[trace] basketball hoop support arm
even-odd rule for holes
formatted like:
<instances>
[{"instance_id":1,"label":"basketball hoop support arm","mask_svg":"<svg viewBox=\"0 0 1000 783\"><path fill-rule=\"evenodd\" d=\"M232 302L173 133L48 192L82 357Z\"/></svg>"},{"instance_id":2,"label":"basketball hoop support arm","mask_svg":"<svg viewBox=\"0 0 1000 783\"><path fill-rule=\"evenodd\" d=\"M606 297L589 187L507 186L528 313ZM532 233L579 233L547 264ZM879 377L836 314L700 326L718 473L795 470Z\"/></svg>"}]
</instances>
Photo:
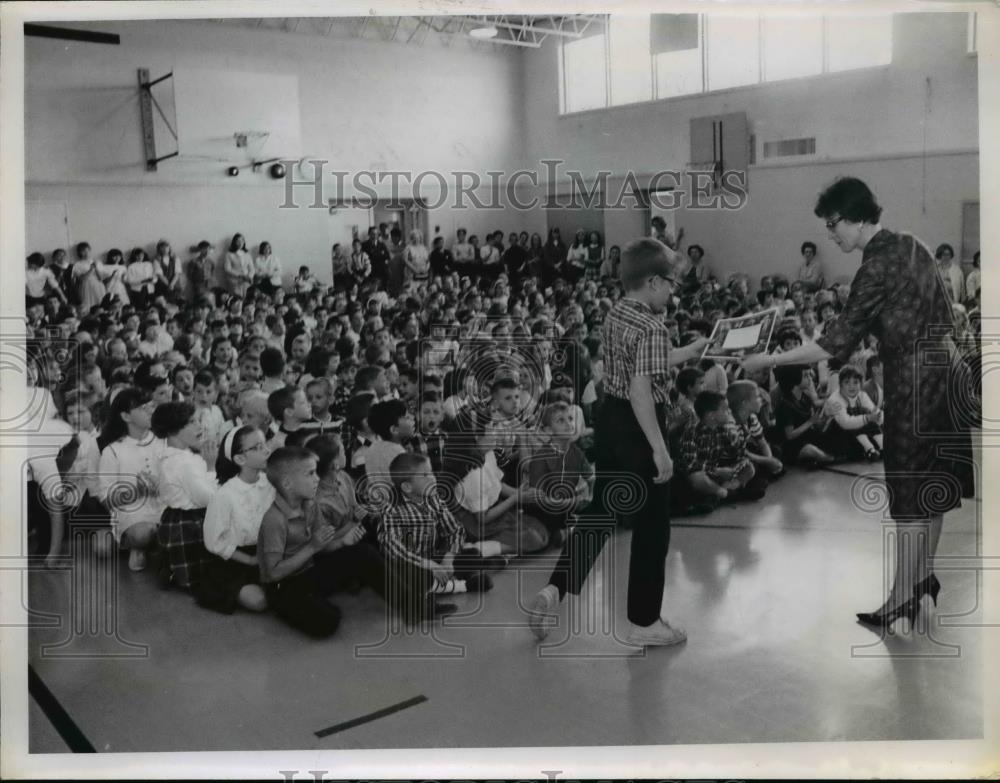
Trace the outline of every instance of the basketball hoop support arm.
<instances>
[{"instance_id":1,"label":"basketball hoop support arm","mask_svg":"<svg viewBox=\"0 0 1000 783\"><path fill-rule=\"evenodd\" d=\"M159 157L156 156L155 135L152 110L156 109L176 142L177 135L152 92L153 86L173 77L171 72L153 81L149 81L149 70L141 67L138 72L140 111L146 167L146 171L156 171L158 162L180 155L178 151Z\"/></svg>"}]
</instances>

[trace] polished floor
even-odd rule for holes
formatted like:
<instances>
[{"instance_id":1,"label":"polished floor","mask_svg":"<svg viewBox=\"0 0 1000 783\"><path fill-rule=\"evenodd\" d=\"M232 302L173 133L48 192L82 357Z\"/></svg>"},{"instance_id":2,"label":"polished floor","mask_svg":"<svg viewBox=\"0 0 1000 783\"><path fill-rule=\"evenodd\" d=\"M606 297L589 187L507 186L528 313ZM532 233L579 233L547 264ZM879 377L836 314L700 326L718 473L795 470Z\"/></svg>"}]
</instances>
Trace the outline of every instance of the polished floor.
<instances>
[{"instance_id":1,"label":"polished floor","mask_svg":"<svg viewBox=\"0 0 1000 783\"><path fill-rule=\"evenodd\" d=\"M937 569L944 587L935 611L928 600L917 629L883 637L855 623L855 612L878 607L884 579L884 529L877 482L847 473L872 474L868 465L846 465L841 472L789 473L761 502L674 521L664 612L688 630L689 642L679 647L644 651L627 645L623 607L629 533L619 534L587 584L585 599L564 604L559 627L541 647L527 631L524 607L543 582L551 562L537 559L496 576L492 594L457 596L460 613L431 628L386 634L386 619L374 593L337 597L346 617L338 636L322 643L299 636L271 616L221 616L199 608L184 594L159 591L151 573L131 574L122 559L113 572L82 559L73 571L31 574L29 590L36 626L30 635L29 663L82 737L99 752L608 745L871 740L977 739L983 736L980 606L982 574L969 561L979 552L980 503L972 500L947 516ZM45 711L31 705L30 752L69 752Z\"/></svg>"}]
</instances>

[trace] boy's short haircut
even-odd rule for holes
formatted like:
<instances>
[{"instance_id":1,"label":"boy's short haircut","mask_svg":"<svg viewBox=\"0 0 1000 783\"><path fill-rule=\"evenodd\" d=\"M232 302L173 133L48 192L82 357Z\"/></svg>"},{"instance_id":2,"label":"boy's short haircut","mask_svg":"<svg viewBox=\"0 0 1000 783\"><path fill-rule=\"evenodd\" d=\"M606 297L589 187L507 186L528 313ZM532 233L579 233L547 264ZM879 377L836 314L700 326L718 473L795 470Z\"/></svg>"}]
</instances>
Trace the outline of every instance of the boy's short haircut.
<instances>
[{"instance_id":1,"label":"boy's short haircut","mask_svg":"<svg viewBox=\"0 0 1000 783\"><path fill-rule=\"evenodd\" d=\"M420 379L420 371L413 367L408 367L400 370L399 375L400 378L406 378L413 383L419 383Z\"/></svg>"},{"instance_id":2,"label":"boy's short haircut","mask_svg":"<svg viewBox=\"0 0 1000 783\"><path fill-rule=\"evenodd\" d=\"M422 393L420 397L420 404L439 404L442 402L440 393L435 390L427 390Z\"/></svg>"},{"instance_id":3,"label":"boy's short haircut","mask_svg":"<svg viewBox=\"0 0 1000 783\"><path fill-rule=\"evenodd\" d=\"M309 381L306 385L307 390L314 387L321 386L325 388L327 395L332 395L333 392L332 385L329 379L325 377L316 377Z\"/></svg>"},{"instance_id":4,"label":"boy's short haircut","mask_svg":"<svg viewBox=\"0 0 1000 783\"><path fill-rule=\"evenodd\" d=\"M345 412L346 423L353 428L359 428L363 422L367 419L374 402L374 395L369 392L354 395L349 400Z\"/></svg>"},{"instance_id":5,"label":"boy's short haircut","mask_svg":"<svg viewBox=\"0 0 1000 783\"><path fill-rule=\"evenodd\" d=\"M260 361L262 372L266 377L280 377L285 367L285 358L282 351L273 347L266 347L260 354Z\"/></svg>"},{"instance_id":6,"label":"boy's short haircut","mask_svg":"<svg viewBox=\"0 0 1000 783\"><path fill-rule=\"evenodd\" d=\"M343 445L340 435L331 433L321 435L311 439L308 444L308 449L317 456L317 472L322 477L328 473L332 464L343 452Z\"/></svg>"},{"instance_id":7,"label":"boy's short haircut","mask_svg":"<svg viewBox=\"0 0 1000 783\"><path fill-rule=\"evenodd\" d=\"M675 381L675 385L680 393L687 396L694 387L698 381L704 378L704 372L696 367L684 367L679 371Z\"/></svg>"},{"instance_id":8,"label":"boy's short haircut","mask_svg":"<svg viewBox=\"0 0 1000 783\"><path fill-rule=\"evenodd\" d=\"M786 340L795 340L801 343L802 341L801 336L797 330L790 328L780 330L776 337L776 342L778 346L783 345Z\"/></svg>"},{"instance_id":9,"label":"boy's short haircut","mask_svg":"<svg viewBox=\"0 0 1000 783\"><path fill-rule=\"evenodd\" d=\"M422 468L429 464L430 460L426 455L409 452L405 452L396 456L390 464L389 471L391 480L395 488L401 491L403 483L410 480Z\"/></svg>"},{"instance_id":10,"label":"boy's short haircut","mask_svg":"<svg viewBox=\"0 0 1000 783\"><path fill-rule=\"evenodd\" d=\"M257 363L261 362L260 361L260 354L249 350L247 350L240 355L238 359L238 363L242 364L248 360L252 360Z\"/></svg>"},{"instance_id":11,"label":"boy's short haircut","mask_svg":"<svg viewBox=\"0 0 1000 783\"><path fill-rule=\"evenodd\" d=\"M215 386L215 375L212 374L211 370L198 370L194 377L194 386L204 386L206 389L210 386Z\"/></svg>"},{"instance_id":12,"label":"boy's short haircut","mask_svg":"<svg viewBox=\"0 0 1000 783\"><path fill-rule=\"evenodd\" d=\"M509 376L505 375L504 376L496 377L491 384L491 396L502 390L517 390L518 386L517 382Z\"/></svg>"},{"instance_id":13,"label":"boy's short haircut","mask_svg":"<svg viewBox=\"0 0 1000 783\"><path fill-rule=\"evenodd\" d=\"M726 403L726 396L717 392L706 390L699 393L695 399L694 404L695 412L699 419L704 419L705 415L716 411Z\"/></svg>"},{"instance_id":14,"label":"boy's short haircut","mask_svg":"<svg viewBox=\"0 0 1000 783\"><path fill-rule=\"evenodd\" d=\"M384 440L390 440L392 436L391 429L398 425L399 420L407 415L408 410L406 404L400 400L393 399L377 403L371 407L368 416L368 423L373 432Z\"/></svg>"},{"instance_id":15,"label":"boy's short haircut","mask_svg":"<svg viewBox=\"0 0 1000 783\"><path fill-rule=\"evenodd\" d=\"M641 238L628 243L621 252L620 277L626 291L634 291L642 288L648 279L657 275L676 279L674 266L669 259L666 246L654 238Z\"/></svg>"},{"instance_id":16,"label":"boy's short haircut","mask_svg":"<svg viewBox=\"0 0 1000 783\"><path fill-rule=\"evenodd\" d=\"M862 378L860 371L852 365L846 365L839 371L838 378L838 383L842 384L846 380L852 379L852 378L860 381Z\"/></svg>"},{"instance_id":17,"label":"boy's short haircut","mask_svg":"<svg viewBox=\"0 0 1000 783\"><path fill-rule=\"evenodd\" d=\"M867 358L866 363L866 376L870 379L872 376L872 372L875 367L882 366L882 359L877 355L872 355Z\"/></svg>"},{"instance_id":18,"label":"boy's short haircut","mask_svg":"<svg viewBox=\"0 0 1000 783\"><path fill-rule=\"evenodd\" d=\"M744 379L731 382L728 386L726 392L726 396L731 410L735 411L758 395L759 393L759 386L753 381Z\"/></svg>"},{"instance_id":19,"label":"boy's short haircut","mask_svg":"<svg viewBox=\"0 0 1000 783\"><path fill-rule=\"evenodd\" d=\"M274 420L280 424L283 423L284 410L294 407L294 398L299 389L292 386L286 386L273 392L268 397L268 410Z\"/></svg>"},{"instance_id":20,"label":"boy's short haircut","mask_svg":"<svg viewBox=\"0 0 1000 783\"><path fill-rule=\"evenodd\" d=\"M365 388L370 387L384 370L381 366L367 365L358 369L355 378L355 388Z\"/></svg>"},{"instance_id":21,"label":"boy's short haircut","mask_svg":"<svg viewBox=\"0 0 1000 783\"><path fill-rule=\"evenodd\" d=\"M297 470L303 462L318 459L314 453L300 446L283 446L272 452L268 458L266 472L267 478L277 492L283 495L282 481L288 475Z\"/></svg>"},{"instance_id":22,"label":"boy's short haircut","mask_svg":"<svg viewBox=\"0 0 1000 783\"><path fill-rule=\"evenodd\" d=\"M336 371L338 375L352 369L357 369L358 363L352 356L344 357L342 356Z\"/></svg>"},{"instance_id":23,"label":"boy's short haircut","mask_svg":"<svg viewBox=\"0 0 1000 783\"><path fill-rule=\"evenodd\" d=\"M552 421L557 414L570 412L570 405L562 401L556 401L548 404L543 409L540 419L540 425L545 428L550 427Z\"/></svg>"},{"instance_id":24,"label":"boy's short haircut","mask_svg":"<svg viewBox=\"0 0 1000 783\"><path fill-rule=\"evenodd\" d=\"M805 365L785 365L774 368L775 378L779 387L783 393L787 394L791 393L791 390L802 382L804 372L809 368Z\"/></svg>"}]
</instances>

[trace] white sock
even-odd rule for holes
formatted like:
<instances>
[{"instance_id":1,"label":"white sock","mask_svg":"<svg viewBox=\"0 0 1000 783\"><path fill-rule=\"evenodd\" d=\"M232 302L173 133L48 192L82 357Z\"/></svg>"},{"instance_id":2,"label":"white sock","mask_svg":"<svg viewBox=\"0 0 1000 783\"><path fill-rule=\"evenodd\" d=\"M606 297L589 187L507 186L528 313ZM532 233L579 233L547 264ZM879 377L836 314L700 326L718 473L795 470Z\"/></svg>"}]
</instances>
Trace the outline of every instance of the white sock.
<instances>
[{"instance_id":1,"label":"white sock","mask_svg":"<svg viewBox=\"0 0 1000 783\"><path fill-rule=\"evenodd\" d=\"M446 583L442 584L435 583L430 590L431 594L440 595L446 594L463 593L468 591L465 580L450 578Z\"/></svg>"},{"instance_id":2,"label":"white sock","mask_svg":"<svg viewBox=\"0 0 1000 783\"><path fill-rule=\"evenodd\" d=\"M490 557L502 554L502 544L498 541L481 541L473 543L467 545L467 548L476 550L483 557Z\"/></svg>"}]
</instances>

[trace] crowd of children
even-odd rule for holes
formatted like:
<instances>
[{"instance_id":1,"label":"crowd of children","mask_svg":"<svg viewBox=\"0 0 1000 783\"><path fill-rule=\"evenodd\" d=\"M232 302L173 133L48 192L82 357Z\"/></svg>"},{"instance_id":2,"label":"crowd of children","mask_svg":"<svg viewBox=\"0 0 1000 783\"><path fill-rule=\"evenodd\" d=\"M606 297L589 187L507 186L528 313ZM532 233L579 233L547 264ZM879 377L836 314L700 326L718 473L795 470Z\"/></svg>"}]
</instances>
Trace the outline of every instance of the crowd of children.
<instances>
[{"instance_id":1,"label":"crowd of children","mask_svg":"<svg viewBox=\"0 0 1000 783\"><path fill-rule=\"evenodd\" d=\"M598 232L579 232L568 248L553 229L547 238L495 231L481 243L461 230L449 249L438 236L428 252L418 231L407 238L380 225L355 242L349 255L334 246L333 286L323 286L304 265L287 290L267 242L254 262L237 234L221 262L228 284L215 288L208 241L183 266L163 240L152 259L140 248L95 262L88 243L77 244L75 264L62 252L28 257L26 293L29 379L44 419L65 421L72 436L57 460L59 472L77 487L61 508L53 491L29 482L28 525L33 549L51 565L63 554L64 522L94 525L94 548L127 550L129 569L154 571L165 586L189 591L202 606L222 612L271 610L290 625L318 638L331 635L341 620L330 594L369 587L409 619L434 617L455 609L439 597L491 589L490 572L561 544L572 519L594 499L592 420L602 401L602 320L624 294L617 278L618 247L605 249ZM722 503L757 501L790 464L814 467L840 460L881 459L882 383L876 341L869 337L845 365L786 366L756 377L743 377L737 365L696 359L675 368L666 428L675 468L672 514L707 513ZM824 288L809 246L810 275L764 277L754 293L745 274L716 279L700 245L690 246L665 318L676 348L711 333L715 320L776 307L781 311L771 350L782 351L815 339L843 307L850 288L842 284ZM956 340L971 363L978 359L979 283L963 285L948 267L956 296ZM55 468L38 463L35 475L49 475Z\"/></svg>"}]
</instances>

